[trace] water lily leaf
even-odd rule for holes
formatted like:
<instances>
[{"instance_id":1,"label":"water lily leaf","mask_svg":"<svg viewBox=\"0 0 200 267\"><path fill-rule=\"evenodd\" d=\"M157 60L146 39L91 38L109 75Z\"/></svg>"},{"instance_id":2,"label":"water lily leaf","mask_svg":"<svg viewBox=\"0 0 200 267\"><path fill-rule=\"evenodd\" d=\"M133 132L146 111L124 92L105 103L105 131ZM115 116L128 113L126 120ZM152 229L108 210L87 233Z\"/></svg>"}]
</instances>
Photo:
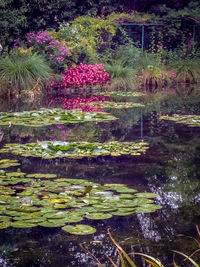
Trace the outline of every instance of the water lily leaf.
<instances>
[{"instance_id":1,"label":"water lily leaf","mask_svg":"<svg viewBox=\"0 0 200 267\"><path fill-rule=\"evenodd\" d=\"M4 222L0 222L0 229L4 229L9 227L11 224L9 221L2 221Z\"/></svg>"},{"instance_id":2,"label":"water lily leaf","mask_svg":"<svg viewBox=\"0 0 200 267\"><path fill-rule=\"evenodd\" d=\"M40 178L38 179L42 178L51 179L51 178L55 178L58 176L55 174L42 174L36 173L34 174L28 174L27 177L34 178Z\"/></svg>"},{"instance_id":3,"label":"water lily leaf","mask_svg":"<svg viewBox=\"0 0 200 267\"><path fill-rule=\"evenodd\" d=\"M91 102L90 105L91 107L100 108L105 108L114 109L112 108L119 109L131 108L138 107L144 107L145 105L140 103L126 102L113 102L106 101L102 102Z\"/></svg>"},{"instance_id":4,"label":"water lily leaf","mask_svg":"<svg viewBox=\"0 0 200 267\"><path fill-rule=\"evenodd\" d=\"M128 97L132 96L130 97L140 97L145 96L145 94L140 92L119 91L106 91L104 92L97 92L96 95L112 96L117 96Z\"/></svg>"},{"instance_id":5,"label":"water lily leaf","mask_svg":"<svg viewBox=\"0 0 200 267\"><path fill-rule=\"evenodd\" d=\"M29 228L37 226L37 223L33 223L26 221L17 221L13 222L9 225L15 228Z\"/></svg>"},{"instance_id":6,"label":"water lily leaf","mask_svg":"<svg viewBox=\"0 0 200 267\"><path fill-rule=\"evenodd\" d=\"M39 223L40 226L47 227L59 227L63 226L63 223L62 223L58 221L57 223L55 219L55 222L51 222L47 221L45 222Z\"/></svg>"},{"instance_id":7,"label":"water lily leaf","mask_svg":"<svg viewBox=\"0 0 200 267\"><path fill-rule=\"evenodd\" d=\"M172 116L160 116L160 119L163 120L168 120L173 121L177 123L179 123L193 127L199 127L200 125L200 115L181 115L175 114Z\"/></svg>"},{"instance_id":8,"label":"water lily leaf","mask_svg":"<svg viewBox=\"0 0 200 267\"><path fill-rule=\"evenodd\" d=\"M80 110L65 110L57 108L58 109L41 109L37 111L32 111L20 112L10 113L0 112L0 125L9 125L10 122L13 125L19 125L35 127L50 125L55 124L63 124L76 123L88 121L103 121L116 120L117 118L107 113L103 112L84 112L84 113Z\"/></svg>"},{"instance_id":9,"label":"water lily leaf","mask_svg":"<svg viewBox=\"0 0 200 267\"><path fill-rule=\"evenodd\" d=\"M136 192L135 197L142 198L156 198L158 195L154 193L137 193Z\"/></svg>"},{"instance_id":10,"label":"water lily leaf","mask_svg":"<svg viewBox=\"0 0 200 267\"><path fill-rule=\"evenodd\" d=\"M5 149L0 149L0 153L10 152L17 155L29 156L36 157L40 157L48 159L60 157L65 158L75 158L78 156L79 158L88 157L95 157L104 155L104 150L108 151L107 155L113 155L117 156L122 155L140 155L144 153L148 148L148 144L144 142L135 143L133 142L121 142L113 141L105 143L100 143L78 142L64 142L58 145L57 142L51 141L46 141L44 142L35 143L19 144L13 144L15 143L5 145ZM89 186L88 181L81 185ZM96 148L98 148L98 152L93 153ZM26 177L32 177L31 175Z\"/></svg>"},{"instance_id":11,"label":"water lily leaf","mask_svg":"<svg viewBox=\"0 0 200 267\"><path fill-rule=\"evenodd\" d=\"M10 172L8 173L7 171L6 176L9 177L20 177L26 175L26 173L18 172Z\"/></svg>"},{"instance_id":12,"label":"water lily leaf","mask_svg":"<svg viewBox=\"0 0 200 267\"><path fill-rule=\"evenodd\" d=\"M96 229L88 225L84 225L80 224L81 225L77 225L75 226L69 225L62 227L62 230L67 232L71 234L80 235L85 235L92 234L96 232Z\"/></svg>"},{"instance_id":13,"label":"water lily leaf","mask_svg":"<svg viewBox=\"0 0 200 267\"><path fill-rule=\"evenodd\" d=\"M92 213L85 216L85 217L89 219L100 220L108 219L112 217L112 214L107 213L103 214L105 213Z\"/></svg>"},{"instance_id":14,"label":"water lily leaf","mask_svg":"<svg viewBox=\"0 0 200 267\"><path fill-rule=\"evenodd\" d=\"M19 166L20 164L20 162L19 164L17 160L3 159L1 159L0 162L0 168L7 168L13 166Z\"/></svg>"},{"instance_id":15,"label":"water lily leaf","mask_svg":"<svg viewBox=\"0 0 200 267\"><path fill-rule=\"evenodd\" d=\"M65 218L67 224L68 223L74 223L79 222L83 220L83 219L84 218L79 215L73 214L69 214L68 217Z\"/></svg>"}]
</instances>

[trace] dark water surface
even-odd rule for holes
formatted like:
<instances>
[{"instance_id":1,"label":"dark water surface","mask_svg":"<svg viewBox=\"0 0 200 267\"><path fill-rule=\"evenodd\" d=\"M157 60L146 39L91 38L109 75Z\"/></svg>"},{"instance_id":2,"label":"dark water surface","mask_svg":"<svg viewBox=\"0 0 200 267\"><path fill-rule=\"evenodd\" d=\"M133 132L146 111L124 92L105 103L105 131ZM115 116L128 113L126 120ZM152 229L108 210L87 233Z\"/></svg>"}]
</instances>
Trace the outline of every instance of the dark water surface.
<instances>
[{"instance_id":1,"label":"dark water surface","mask_svg":"<svg viewBox=\"0 0 200 267\"><path fill-rule=\"evenodd\" d=\"M123 141L137 141L142 139L150 143L150 148L145 155L138 157L121 157L117 158L105 157L100 157L96 159L89 159L85 158L80 160L56 159L49 160L19 157L7 153L6 158L19 159L22 172L31 173L56 173L58 177L79 178L101 183L122 183L134 188L141 192L151 192L159 194L155 201L164 207L153 213L139 214L127 216L114 216L110 219L97 221L86 219L82 223L88 224L98 229L94 235L80 236L71 235L58 228L51 228L39 227L23 229L9 228L0 231L0 266L7 267L56 267L79 266L84 267L97 266L95 260L85 251L88 250L92 253L106 266L112 266L107 259L108 255L120 266L119 260L116 249L106 233L109 228L114 237L127 252L137 252L144 253L160 259L165 266L173 266L173 249L180 251L189 255L198 248L194 241L186 236L192 236L198 239L196 225L200 225L200 127L190 127L170 121L159 120L159 114L170 114L174 113L187 114L200 114L200 94L195 92L187 95L169 91L161 97L152 97L142 100L147 106L143 109L138 108L118 110L119 109L106 110L120 119L116 121L96 123L85 123L66 125L61 128L55 125L46 127L0 126L1 139L0 148L7 143L23 142L22 143L47 140L88 141L97 141L102 142L114 140ZM30 105L26 107L18 103L12 104L1 100L0 107L1 111L8 111L30 109ZM134 260L139 267L149 266L140 256L134 256ZM180 257L176 255L176 262L183 266L191 266ZM124 98L118 97L116 101L133 101L133 98ZM193 258L200 263L200 253ZM44 106L48 107L48 103L53 103L46 100Z\"/></svg>"}]
</instances>

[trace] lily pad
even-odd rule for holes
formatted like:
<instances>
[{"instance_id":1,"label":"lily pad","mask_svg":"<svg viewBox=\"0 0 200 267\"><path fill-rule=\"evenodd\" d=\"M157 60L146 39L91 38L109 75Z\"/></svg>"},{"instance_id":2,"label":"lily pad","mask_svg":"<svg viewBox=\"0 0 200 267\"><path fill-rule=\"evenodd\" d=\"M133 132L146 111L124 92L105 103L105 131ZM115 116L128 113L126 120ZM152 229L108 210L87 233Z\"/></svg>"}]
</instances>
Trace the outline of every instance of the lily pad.
<instances>
[{"instance_id":1,"label":"lily pad","mask_svg":"<svg viewBox=\"0 0 200 267\"><path fill-rule=\"evenodd\" d=\"M45 109L43 108L38 111L29 111L10 113L0 112L0 125L19 125L30 126L34 127L45 126L55 124L63 124L76 123L90 121L105 121L116 120L117 118L107 113L103 112L83 112L80 110L66 110L58 108L52 109Z\"/></svg>"},{"instance_id":2,"label":"lily pad","mask_svg":"<svg viewBox=\"0 0 200 267\"><path fill-rule=\"evenodd\" d=\"M103 102L91 102L90 105L91 107L100 108L118 109L133 108L138 107L142 108L140 107L145 107L145 105L140 103L126 102L113 102L105 101Z\"/></svg>"},{"instance_id":3,"label":"lily pad","mask_svg":"<svg viewBox=\"0 0 200 267\"><path fill-rule=\"evenodd\" d=\"M69 225L62 227L62 230L67 232L71 234L78 235L85 235L92 234L96 232L96 229L88 225L84 225L80 224L81 225L77 225L75 226Z\"/></svg>"},{"instance_id":4,"label":"lily pad","mask_svg":"<svg viewBox=\"0 0 200 267\"><path fill-rule=\"evenodd\" d=\"M3 159L1 159L0 162L0 168L7 168L13 166L19 166L20 164L20 162L19 164L17 160Z\"/></svg>"},{"instance_id":5,"label":"lily pad","mask_svg":"<svg viewBox=\"0 0 200 267\"><path fill-rule=\"evenodd\" d=\"M101 213L92 213L85 216L85 217L89 219L100 220L108 219L112 217L112 214L106 213L105 214Z\"/></svg>"},{"instance_id":6,"label":"lily pad","mask_svg":"<svg viewBox=\"0 0 200 267\"><path fill-rule=\"evenodd\" d=\"M136 143L132 142L121 142L113 141L105 143L100 143L78 142L45 141L45 142L32 143L22 144L16 144L14 143L5 145L4 149L0 149L0 153L12 153L18 155L37 157L48 159L55 158L76 158L77 156L80 158L86 157L109 156L109 155L114 156L130 155L135 156L143 154L148 148L148 144L144 142L140 142ZM28 177L34 177L29 175Z\"/></svg>"},{"instance_id":7,"label":"lily pad","mask_svg":"<svg viewBox=\"0 0 200 267\"><path fill-rule=\"evenodd\" d=\"M174 121L174 122L190 126L195 127L200 127L200 115L181 115L175 114L172 116L160 116L160 119L163 120L167 120Z\"/></svg>"},{"instance_id":8,"label":"lily pad","mask_svg":"<svg viewBox=\"0 0 200 267\"><path fill-rule=\"evenodd\" d=\"M123 91L122 91L107 91L103 92L100 92L96 93L97 95L112 96L117 96L128 97L132 96L130 97L138 97L145 96L145 94L140 92Z\"/></svg>"}]
</instances>

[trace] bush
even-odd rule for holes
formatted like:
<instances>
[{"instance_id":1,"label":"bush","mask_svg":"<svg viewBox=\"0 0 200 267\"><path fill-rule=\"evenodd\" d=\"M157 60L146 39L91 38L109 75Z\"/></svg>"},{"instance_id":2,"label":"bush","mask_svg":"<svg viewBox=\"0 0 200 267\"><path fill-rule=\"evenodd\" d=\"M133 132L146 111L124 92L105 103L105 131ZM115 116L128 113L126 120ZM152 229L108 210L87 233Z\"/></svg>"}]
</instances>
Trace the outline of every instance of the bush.
<instances>
[{"instance_id":1,"label":"bush","mask_svg":"<svg viewBox=\"0 0 200 267\"><path fill-rule=\"evenodd\" d=\"M110 79L109 75L106 71L103 66L103 64L99 64L97 63L93 65L91 64L89 65L81 63L76 67L72 67L65 71L65 72L60 83L60 88L66 89L67 88L72 88L76 87L79 88L83 88L95 86L101 87L102 85L106 85Z\"/></svg>"}]
</instances>

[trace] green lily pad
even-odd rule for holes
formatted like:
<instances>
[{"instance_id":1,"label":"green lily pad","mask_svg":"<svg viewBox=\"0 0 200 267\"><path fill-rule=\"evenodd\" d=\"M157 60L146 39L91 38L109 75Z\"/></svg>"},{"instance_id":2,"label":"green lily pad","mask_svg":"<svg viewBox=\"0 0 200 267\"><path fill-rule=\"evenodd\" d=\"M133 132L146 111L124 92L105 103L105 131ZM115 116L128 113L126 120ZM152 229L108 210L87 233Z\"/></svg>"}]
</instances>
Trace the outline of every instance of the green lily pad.
<instances>
[{"instance_id":1,"label":"green lily pad","mask_svg":"<svg viewBox=\"0 0 200 267\"><path fill-rule=\"evenodd\" d=\"M9 225L15 228L29 228L37 226L37 225L38 224L29 222L23 221L17 221L13 222Z\"/></svg>"},{"instance_id":2,"label":"green lily pad","mask_svg":"<svg viewBox=\"0 0 200 267\"><path fill-rule=\"evenodd\" d=\"M58 176L55 174L44 174L36 173L34 174L28 174L27 177L32 178L39 178L37 179L44 178L48 179L55 178Z\"/></svg>"},{"instance_id":3,"label":"green lily pad","mask_svg":"<svg viewBox=\"0 0 200 267\"><path fill-rule=\"evenodd\" d=\"M96 93L97 95L112 96L117 96L128 97L132 96L130 97L138 97L145 96L145 94L140 92L123 91L122 91L107 91L103 92L100 92Z\"/></svg>"},{"instance_id":4,"label":"green lily pad","mask_svg":"<svg viewBox=\"0 0 200 267\"><path fill-rule=\"evenodd\" d=\"M88 225L83 225L79 224L81 225L77 225L75 226L69 225L62 227L62 230L67 232L71 234L80 235L85 235L92 234L96 232L96 229Z\"/></svg>"},{"instance_id":5,"label":"green lily pad","mask_svg":"<svg viewBox=\"0 0 200 267\"><path fill-rule=\"evenodd\" d=\"M136 192L135 197L142 198L156 198L158 195L154 193L137 193Z\"/></svg>"},{"instance_id":6,"label":"green lily pad","mask_svg":"<svg viewBox=\"0 0 200 267\"><path fill-rule=\"evenodd\" d=\"M103 112L83 112L80 110L64 110L59 108L51 109L45 109L43 108L38 111L29 111L10 113L0 112L0 125L19 125L35 127L50 125L55 124L63 124L76 123L88 121L103 121L116 120L117 118L107 113Z\"/></svg>"},{"instance_id":7,"label":"green lily pad","mask_svg":"<svg viewBox=\"0 0 200 267\"><path fill-rule=\"evenodd\" d=\"M108 219L112 217L112 214L106 213L105 214L101 213L92 213L85 216L85 217L89 219L100 220Z\"/></svg>"},{"instance_id":8,"label":"green lily pad","mask_svg":"<svg viewBox=\"0 0 200 267\"><path fill-rule=\"evenodd\" d=\"M148 144L144 142L135 143L133 142L121 142L113 141L105 143L100 143L78 142L72 142L50 141L43 142L22 144L13 144L15 143L5 145L4 149L0 149L0 153L8 152L13 154L26 156L39 157L48 159L60 157L65 158L75 158L78 156L79 158L88 157L107 156L115 154L115 156L130 155L134 156L143 154L148 148ZM86 182L85 186L91 185L91 183ZM28 177L32 177L30 174ZM105 154L105 150L107 151Z\"/></svg>"},{"instance_id":9,"label":"green lily pad","mask_svg":"<svg viewBox=\"0 0 200 267\"><path fill-rule=\"evenodd\" d=\"M17 160L3 159L1 159L0 162L0 168L7 168L13 166L19 166L20 164L20 162L19 164Z\"/></svg>"},{"instance_id":10,"label":"green lily pad","mask_svg":"<svg viewBox=\"0 0 200 267\"><path fill-rule=\"evenodd\" d=\"M8 221L2 221L4 222L0 222L0 229L5 229L7 228L12 224Z\"/></svg>"},{"instance_id":11,"label":"green lily pad","mask_svg":"<svg viewBox=\"0 0 200 267\"><path fill-rule=\"evenodd\" d=\"M181 115L175 114L172 116L160 116L160 119L163 120L167 120L174 121L174 122L190 126L195 127L200 127L200 115Z\"/></svg>"},{"instance_id":12,"label":"green lily pad","mask_svg":"<svg viewBox=\"0 0 200 267\"><path fill-rule=\"evenodd\" d=\"M99 108L120 109L130 108L139 107L145 107L145 105L140 103L126 102L113 102L105 101L103 102L91 102L90 105L92 107Z\"/></svg>"}]
</instances>

